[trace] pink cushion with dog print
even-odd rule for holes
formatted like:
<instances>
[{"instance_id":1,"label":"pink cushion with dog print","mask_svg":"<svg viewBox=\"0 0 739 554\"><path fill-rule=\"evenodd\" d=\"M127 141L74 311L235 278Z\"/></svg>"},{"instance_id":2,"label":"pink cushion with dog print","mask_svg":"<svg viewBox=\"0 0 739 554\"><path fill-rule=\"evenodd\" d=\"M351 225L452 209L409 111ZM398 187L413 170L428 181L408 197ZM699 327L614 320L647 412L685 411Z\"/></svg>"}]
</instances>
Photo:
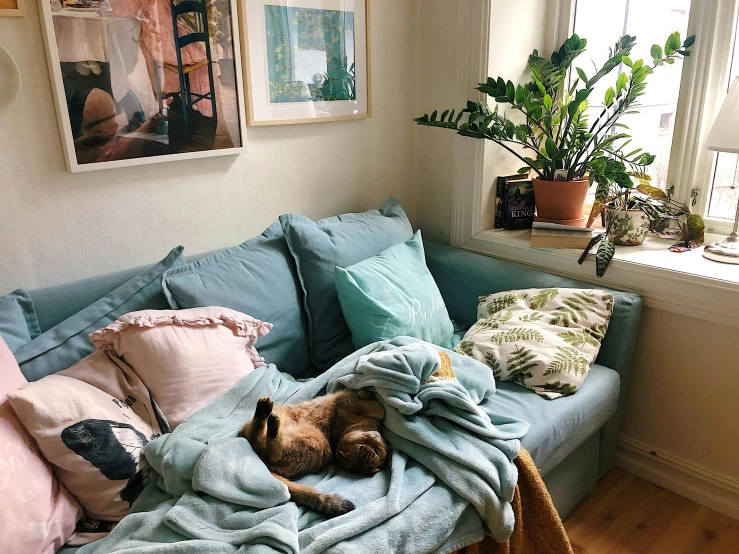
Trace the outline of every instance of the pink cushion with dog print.
<instances>
[{"instance_id":1,"label":"pink cushion with dog print","mask_svg":"<svg viewBox=\"0 0 739 554\"><path fill-rule=\"evenodd\" d=\"M37 445L18 419L7 398L7 394L23 387L27 382L22 374L16 361L4 341L0 337L0 499L0 553L18 553L22 552L48 554L56 552L74 533L76 521L82 517L82 511L78 503L55 477L48 462L41 457Z\"/></svg>"}]
</instances>

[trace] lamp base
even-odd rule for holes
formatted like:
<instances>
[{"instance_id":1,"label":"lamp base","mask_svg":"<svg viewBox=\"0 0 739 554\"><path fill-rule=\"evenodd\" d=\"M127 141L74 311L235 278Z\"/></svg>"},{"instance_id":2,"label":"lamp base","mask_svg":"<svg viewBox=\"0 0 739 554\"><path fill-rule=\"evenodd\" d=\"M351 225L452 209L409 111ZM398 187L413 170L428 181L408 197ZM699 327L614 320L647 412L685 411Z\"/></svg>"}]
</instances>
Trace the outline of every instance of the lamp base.
<instances>
[{"instance_id":1,"label":"lamp base","mask_svg":"<svg viewBox=\"0 0 739 554\"><path fill-rule=\"evenodd\" d=\"M713 261L732 264L739 264L739 238L736 233L732 233L728 238L722 241L706 246L703 253L704 257Z\"/></svg>"}]
</instances>

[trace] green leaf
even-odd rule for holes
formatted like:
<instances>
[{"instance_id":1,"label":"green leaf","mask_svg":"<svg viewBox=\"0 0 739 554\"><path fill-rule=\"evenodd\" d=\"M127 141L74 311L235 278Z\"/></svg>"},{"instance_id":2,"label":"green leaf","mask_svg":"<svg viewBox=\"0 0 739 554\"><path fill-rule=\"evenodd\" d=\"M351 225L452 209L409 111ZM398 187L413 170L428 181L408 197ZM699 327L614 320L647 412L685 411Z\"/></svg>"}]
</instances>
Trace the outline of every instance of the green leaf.
<instances>
[{"instance_id":1,"label":"green leaf","mask_svg":"<svg viewBox=\"0 0 739 554\"><path fill-rule=\"evenodd\" d=\"M527 341L534 341L540 343L544 341L544 335L538 330L525 327L518 327L505 331L501 331L497 333L490 338L490 342L500 345L501 344L510 342Z\"/></svg>"},{"instance_id":2,"label":"green leaf","mask_svg":"<svg viewBox=\"0 0 739 554\"><path fill-rule=\"evenodd\" d=\"M669 56L679 49L681 45L681 40L679 31L676 31L669 36L665 45L665 54Z\"/></svg>"},{"instance_id":3,"label":"green leaf","mask_svg":"<svg viewBox=\"0 0 739 554\"><path fill-rule=\"evenodd\" d=\"M634 62L632 61L630 57L626 56L625 55L622 59L622 61L626 66L634 68L633 67Z\"/></svg>"},{"instance_id":4,"label":"green leaf","mask_svg":"<svg viewBox=\"0 0 739 554\"><path fill-rule=\"evenodd\" d=\"M548 136L545 142L545 149L548 156L551 159L555 157L557 153L557 149L556 145L553 140L549 137Z\"/></svg>"},{"instance_id":5,"label":"green leaf","mask_svg":"<svg viewBox=\"0 0 739 554\"><path fill-rule=\"evenodd\" d=\"M436 121L437 116L437 112L438 111L434 110L431 115L430 117L430 121Z\"/></svg>"},{"instance_id":6,"label":"green leaf","mask_svg":"<svg viewBox=\"0 0 739 554\"><path fill-rule=\"evenodd\" d=\"M545 94L542 100L542 101L544 105L548 110L552 108L553 102L552 98L549 94Z\"/></svg>"},{"instance_id":7,"label":"green leaf","mask_svg":"<svg viewBox=\"0 0 739 554\"><path fill-rule=\"evenodd\" d=\"M547 367L547 371L544 372L544 376L560 372L574 373L581 376L585 376L589 370L589 364L587 359L575 348L567 346L559 346L557 352Z\"/></svg>"},{"instance_id":8,"label":"green leaf","mask_svg":"<svg viewBox=\"0 0 739 554\"><path fill-rule=\"evenodd\" d=\"M512 82L509 80L506 85L506 95L508 99L512 102L515 101L515 88Z\"/></svg>"},{"instance_id":9,"label":"green leaf","mask_svg":"<svg viewBox=\"0 0 739 554\"><path fill-rule=\"evenodd\" d=\"M586 247L578 260L578 264L582 265L587 256L594 246L605 238L605 234L597 234L592 238Z\"/></svg>"},{"instance_id":10,"label":"green leaf","mask_svg":"<svg viewBox=\"0 0 739 554\"><path fill-rule=\"evenodd\" d=\"M628 82L628 77L626 73L622 72L619 76L617 80L617 84L616 91L617 95L621 93L621 91L625 90Z\"/></svg>"},{"instance_id":11,"label":"green leaf","mask_svg":"<svg viewBox=\"0 0 739 554\"><path fill-rule=\"evenodd\" d=\"M525 98L525 92L524 88L520 85L516 88L515 97L515 103L518 104L524 104Z\"/></svg>"},{"instance_id":12,"label":"green leaf","mask_svg":"<svg viewBox=\"0 0 739 554\"><path fill-rule=\"evenodd\" d=\"M613 102L615 98L616 94L615 89L614 91L613 87L609 87L606 91L604 99L604 103L606 106L610 106Z\"/></svg>"},{"instance_id":13,"label":"green leaf","mask_svg":"<svg viewBox=\"0 0 739 554\"><path fill-rule=\"evenodd\" d=\"M576 68L578 75L583 82L587 84L588 80L586 75L584 71L580 68Z\"/></svg>"},{"instance_id":14,"label":"green leaf","mask_svg":"<svg viewBox=\"0 0 739 554\"><path fill-rule=\"evenodd\" d=\"M683 48L688 48L694 44L696 39L695 35L693 35L686 38L682 45Z\"/></svg>"},{"instance_id":15,"label":"green leaf","mask_svg":"<svg viewBox=\"0 0 739 554\"><path fill-rule=\"evenodd\" d=\"M651 48L650 53L653 59L658 60L656 59L661 59L663 56L663 51L660 45L656 44L653 44Z\"/></svg>"},{"instance_id":16,"label":"green leaf","mask_svg":"<svg viewBox=\"0 0 739 554\"><path fill-rule=\"evenodd\" d=\"M546 305L549 300L556 298L559 293L558 289L544 289L537 293L536 295L532 296L530 301L529 306L532 309L537 309L541 308Z\"/></svg>"},{"instance_id":17,"label":"green leaf","mask_svg":"<svg viewBox=\"0 0 739 554\"><path fill-rule=\"evenodd\" d=\"M445 121L446 117L449 113L449 110L445 110L442 114L440 120L441 122Z\"/></svg>"},{"instance_id":18,"label":"green leaf","mask_svg":"<svg viewBox=\"0 0 739 554\"><path fill-rule=\"evenodd\" d=\"M596 275L600 277L604 276L611 261L615 253L615 245L606 239L601 241L596 254Z\"/></svg>"}]
</instances>

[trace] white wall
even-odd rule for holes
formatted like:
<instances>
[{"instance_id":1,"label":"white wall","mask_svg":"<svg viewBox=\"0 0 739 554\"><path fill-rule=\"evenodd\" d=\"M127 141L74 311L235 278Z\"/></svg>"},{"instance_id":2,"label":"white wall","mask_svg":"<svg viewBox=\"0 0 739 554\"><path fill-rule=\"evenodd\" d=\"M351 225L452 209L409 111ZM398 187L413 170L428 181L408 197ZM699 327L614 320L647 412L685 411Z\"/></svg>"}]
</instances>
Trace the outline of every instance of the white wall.
<instances>
[{"instance_id":1,"label":"white wall","mask_svg":"<svg viewBox=\"0 0 739 554\"><path fill-rule=\"evenodd\" d=\"M239 243L263 230L282 213L295 212L317 218L353 210L376 208L391 194L398 196L414 221L417 212L411 184L412 174L413 104L412 85L414 46L413 20L416 0L371 0L371 23L373 118L362 121L248 129L248 154L77 174L66 173L51 91L36 2L28 0L25 18L0 18L0 44L8 50L19 65L23 81L21 97L10 112L0 116L0 296L17 287L36 288L148 263L162 258L171 248L181 243L190 254Z\"/></svg>"}]
</instances>

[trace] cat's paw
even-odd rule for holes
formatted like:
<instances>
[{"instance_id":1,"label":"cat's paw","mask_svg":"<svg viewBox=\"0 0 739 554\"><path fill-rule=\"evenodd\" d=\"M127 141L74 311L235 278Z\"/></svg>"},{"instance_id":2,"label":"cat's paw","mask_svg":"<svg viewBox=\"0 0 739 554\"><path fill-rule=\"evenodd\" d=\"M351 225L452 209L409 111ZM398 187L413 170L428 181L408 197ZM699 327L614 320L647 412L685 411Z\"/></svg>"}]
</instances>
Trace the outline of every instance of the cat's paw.
<instances>
[{"instance_id":1,"label":"cat's paw","mask_svg":"<svg viewBox=\"0 0 739 554\"><path fill-rule=\"evenodd\" d=\"M328 494L324 496L324 503L322 511L329 517L336 517L354 510L356 506L351 502L336 494Z\"/></svg>"},{"instance_id":2,"label":"cat's paw","mask_svg":"<svg viewBox=\"0 0 739 554\"><path fill-rule=\"evenodd\" d=\"M277 435L279 430L280 420L276 414L273 413L269 415L267 422L268 437L274 439Z\"/></svg>"},{"instance_id":3,"label":"cat's paw","mask_svg":"<svg viewBox=\"0 0 739 554\"><path fill-rule=\"evenodd\" d=\"M264 397L258 400L254 417L258 419L264 419L268 417L272 412L274 404L271 398L267 397Z\"/></svg>"},{"instance_id":4,"label":"cat's paw","mask_svg":"<svg viewBox=\"0 0 739 554\"><path fill-rule=\"evenodd\" d=\"M375 400L375 396L374 395L371 391L364 389L360 391L359 392L357 396L360 400Z\"/></svg>"}]
</instances>

